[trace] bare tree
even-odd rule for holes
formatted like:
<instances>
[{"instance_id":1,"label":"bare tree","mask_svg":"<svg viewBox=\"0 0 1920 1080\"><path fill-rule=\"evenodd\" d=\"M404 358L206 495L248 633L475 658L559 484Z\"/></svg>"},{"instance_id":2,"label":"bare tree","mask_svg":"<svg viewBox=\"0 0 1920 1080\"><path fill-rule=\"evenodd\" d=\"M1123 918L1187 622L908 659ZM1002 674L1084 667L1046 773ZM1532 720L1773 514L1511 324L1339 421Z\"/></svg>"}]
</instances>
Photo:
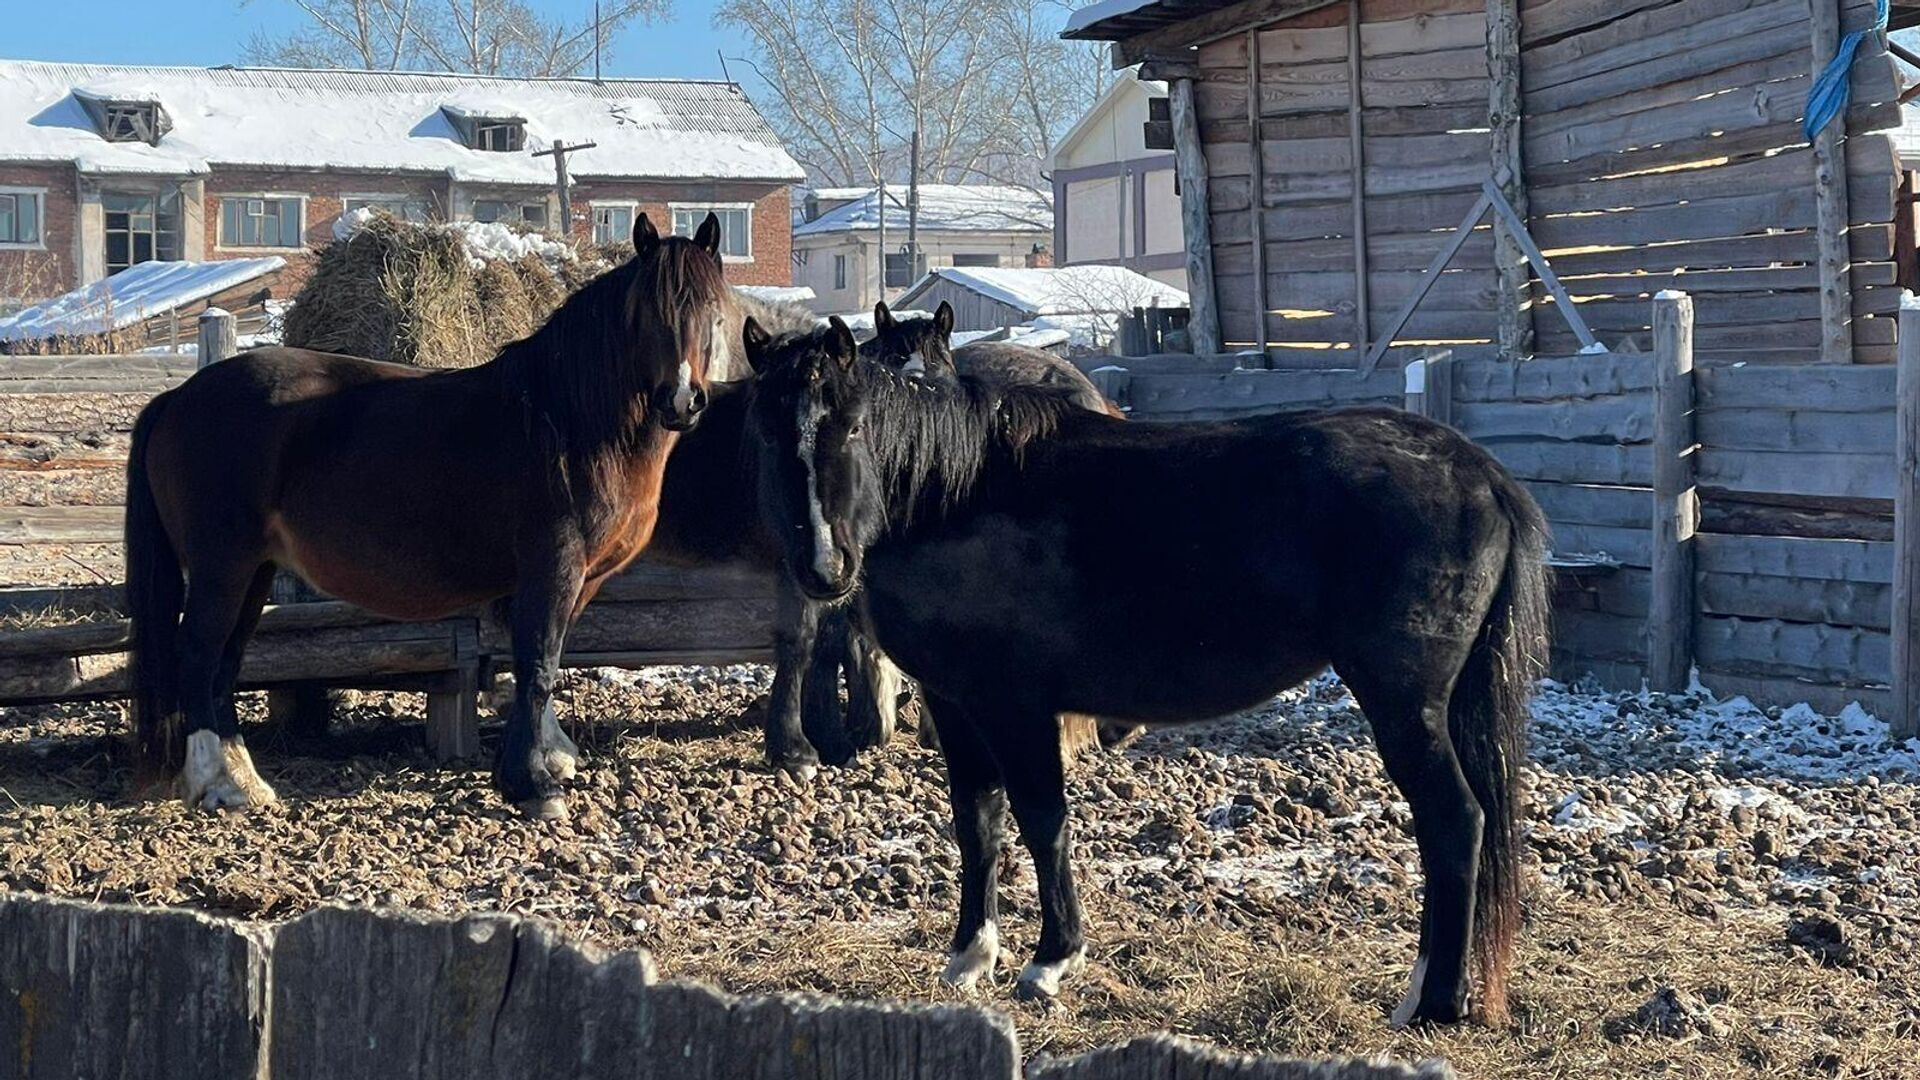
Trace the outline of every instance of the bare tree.
<instances>
[{"instance_id":1,"label":"bare tree","mask_svg":"<svg viewBox=\"0 0 1920 1080\"><path fill-rule=\"evenodd\" d=\"M764 86L755 90L762 106L817 183L866 183L899 178L905 170L907 142L916 129L922 138L921 176L928 181L997 180L1045 190L1042 171L1054 139L1075 121L1100 88L1086 82L1085 47L1055 38L1068 7L1057 0L723 0L715 22L744 31L750 46L750 64Z\"/></svg>"},{"instance_id":2,"label":"bare tree","mask_svg":"<svg viewBox=\"0 0 1920 1080\"><path fill-rule=\"evenodd\" d=\"M262 0L290 5L303 15L305 24L285 36L257 36L247 44L244 55L249 62L289 66L346 67L382 70L421 68L494 75L557 76L577 74L592 62L596 23L590 14L575 20L541 16L519 0ZM624 24L664 13L672 0L603 0L599 28L602 43Z\"/></svg>"}]
</instances>

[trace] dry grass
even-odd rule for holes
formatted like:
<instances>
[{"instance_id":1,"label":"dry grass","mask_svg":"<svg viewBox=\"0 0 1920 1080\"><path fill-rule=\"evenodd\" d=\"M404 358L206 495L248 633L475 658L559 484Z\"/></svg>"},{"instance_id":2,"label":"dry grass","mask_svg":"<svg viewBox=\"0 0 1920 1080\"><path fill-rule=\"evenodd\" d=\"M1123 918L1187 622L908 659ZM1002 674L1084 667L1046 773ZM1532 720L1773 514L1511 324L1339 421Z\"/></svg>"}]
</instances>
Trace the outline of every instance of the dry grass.
<instances>
[{"instance_id":1,"label":"dry grass","mask_svg":"<svg viewBox=\"0 0 1920 1080\"><path fill-rule=\"evenodd\" d=\"M537 257L486 261L476 268L458 234L440 227L414 225L378 214L348 238L328 244L317 253L313 271L284 319L284 344L430 367L469 367L489 360L502 346L531 332L569 295L608 263L597 249L581 248L580 258L557 272Z\"/></svg>"}]
</instances>

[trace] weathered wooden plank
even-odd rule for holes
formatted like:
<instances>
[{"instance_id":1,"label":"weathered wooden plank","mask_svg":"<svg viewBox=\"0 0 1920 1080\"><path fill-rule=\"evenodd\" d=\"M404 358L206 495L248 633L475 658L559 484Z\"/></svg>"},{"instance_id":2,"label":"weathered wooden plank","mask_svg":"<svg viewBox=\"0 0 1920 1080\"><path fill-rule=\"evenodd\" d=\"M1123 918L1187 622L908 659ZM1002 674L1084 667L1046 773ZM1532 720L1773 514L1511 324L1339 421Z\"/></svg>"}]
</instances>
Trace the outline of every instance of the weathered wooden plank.
<instances>
[{"instance_id":1,"label":"weathered wooden plank","mask_svg":"<svg viewBox=\"0 0 1920 1080\"><path fill-rule=\"evenodd\" d=\"M1542 357L1520 362L1501 360L1465 360L1457 364L1455 390L1457 400L1463 402L1544 401L1566 398L1587 399L1652 390L1652 358L1646 354L1609 354L1565 357Z\"/></svg>"},{"instance_id":2,"label":"weathered wooden plank","mask_svg":"<svg viewBox=\"0 0 1920 1080\"><path fill-rule=\"evenodd\" d=\"M1677 270L1715 271L1724 268L1771 268L1779 264L1804 264L1817 258L1817 241L1809 230L1697 240L1552 252L1554 269L1568 277L1611 274L1670 273ZM1856 225L1850 232L1852 257L1859 263L1881 262L1888 258L1890 227L1868 227Z\"/></svg>"},{"instance_id":3,"label":"weathered wooden plank","mask_svg":"<svg viewBox=\"0 0 1920 1080\"><path fill-rule=\"evenodd\" d=\"M1584 556L1605 555L1617 560L1622 566L1651 567L1653 536L1645 524L1635 527L1615 527L1550 521L1551 549L1556 556L1580 555Z\"/></svg>"},{"instance_id":4,"label":"weathered wooden plank","mask_svg":"<svg viewBox=\"0 0 1920 1080\"><path fill-rule=\"evenodd\" d=\"M1892 453L1863 454L1727 450L1705 446L1699 454L1698 479L1701 486L1741 492L1890 499L1894 494Z\"/></svg>"},{"instance_id":5,"label":"weathered wooden plank","mask_svg":"<svg viewBox=\"0 0 1920 1080\"><path fill-rule=\"evenodd\" d=\"M148 392L89 392L18 394L0 393L0 431L62 433L128 431L140 411L154 395Z\"/></svg>"},{"instance_id":6,"label":"weathered wooden plank","mask_svg":"<svg viewBox=\"0 0 1920 1080\"><path fill-rule=\"evenodd\" d=\"M1886 584L1744 574L1702 573L1696 578L1699 609L1709 614L1862 627L1885 631L1890 625L1892 588Z\"/></svg>"},{"instance_id":7,"label":"weathered wooden plank","mask_svg":"<svg viewBox=\"0 0 1920 1080\"><path fill-rule=\"evenodd\" d=\"M1892 636L1890 726L1896 737L1920 736L1920 622L1920 518L1920 425L1920 304L1909 298L1898 316L1901 333L1895 388L1897 407L1895 455L1891 467L1895 512L1894 571L1890 610Z\"/></svg>"},{"instance_id":8,"label":"weathered wooden plank","mask_svg":"<svg viewBox=\"0 0 1920 1080\"><path fill-rule=\"evenodd\" d=\"M1893 579L1893 545L1887 542L1786 537L1726 535L1703 533L1696 538L1698 569L1703 573L1781 577L1796 579L1890 585Z\"/></svg>"},{"instance_id":9,"label":"weathered wooden plank","mask_svg":"<svg viewBox=\"0 0 1920 1080\"><path fill-rule=\"evenodd\" d=\"M0 1063L0 1071L14 1080L96 1077L182 1076L252 1080L263 1074L266 968L264 933L200 913L92 904L13 893L0 896Z\"/></svg>"},{"instance_id":10,"label":"weathered wooden plank","mask_svg":"<svg viewBox=\"0 0 1920 1080\"><path fill-rule=\"evenodd\" d=\"M1531 227L1543 250L1597 246L1617 246L1718 239L1771 228L1804 229L1814 225L1814 201L1810 185L1799 185L1756 194L1705 197L1684 205L1656 206L1589 215L1538 217Z\"/></svg>"},{"instance_id":11,"label":"weathered wooden plank","mask_svg":"<svg viewBox=\"0 0 1920 1080\"><path fill-rule=\"evenodd\" d=\"M1837 685L1886 685L1891 671L1891 643L1888 633L1871 629L1733 617L1703 616L1695 620L1695 647L1701 667L1773 678L1790 677Z\"/></svg>"},{"instance_id":12,"label":"weathered wooden plank","mask_svg":"<svg viewBox=\"0 0 1920 1080\"><path fill-rule=\"evenodd\" d=\"M1652 491L1643 488L1540 482L1528 482L1527 486L1550 522L1636 529L1649 529L1653 514Z\"/></svg>"},{"instance_id":13,"label":"weathered wooden plank","mask_svg":"<svg viewBox=\"0 0 1920 1080\"><path fill-rule=\"evenodd\" d=\"M1802 148L1762 157L1640 175L1586 180L1575 184L1536 185L1532 210L1542 216L1656 206L1701 199L1776 191L1785 184L1805 184L1813 163L1812 151ZM1853 217L1863 223L1888 221L1894 198L1892 168L1879 167L1890 153L1890 139L1874 133L1848 141L1849 193L1861 203Z\"/></svg>"},{"instance_id":14,"label":"weathered wooden plank","mask_svg":"<svg viewBox=\"0 0 1920 1080\"><path fill-rule=\"evenodd\" d=\"M1811 411L1790 407L1767 409L1717 409L1700 411L1695 420L1701 444L1714 450L1754 450L1837 453L1846 454L1892 454L1895 446L1895 427L1893 411L1862 413Z\"/></svg>"},{"instance_id":15,"label":"weathered wooden plank","mask_svg":"<svg viewBox=\"0 0 1920 1080\"><path fill-rule=\"evenodd\" d=\"M1555 402L1463 402L1456 403L1454 425L1474 439L1535 438L1586 441L1610 438L1622 443L1644 443L1654 438L1653 402L1646 395L1638 395Z\"/></svg>"},{"instance_id":16,"label":"weathered wooden plank","mask_svg":"<svg viewBox=\"0 0 1920 1080\"><path fill-rule=\"evenodd\" d=\"M1774 678L1703 668L1700 673L1701 682L1719 698L1745 697L1758 706L1788 706L1805 703L1823 715L1837 715L1849 705L1857 703L1879 716L1889 715L1890 695L1884 688L1854 685L1839 686L1789 678Z\"/></svg>"},{"instance_id":17,"label":"weathered wooden plank","mask_svg":"<svg viewBox=\"0 0 1920 1080\"><path fill-rule=\"evenodd\" d=\"M123 534L124 508L115 506L0 506L0 545L18 545L48 543L112 543L120 540Z\"/></svg>"},{"instance_id":18,"label":"weathered wooden plank","mask_svg":"<svg viewBox=\"0 0 1920 1080\"><path fill-rule=\"evenodd\" d=\"M1875 412L1891 410L1895 400L1896 371L1887 367L1848 365L1822 365L1798 367L1705 368L1695 375L1699 406L1702 411L1747 408L1773 408L1788 405L1802 412Z\"/></svg>"},{"instance_id":19,"label":"weathered wooden plank","mask_svg":"<svg viewBox=\"0 0 1920 1080\"><path fill-rule=\"evenodd\" d=\"M1401 372L1384 368L1365 378L1352 371L1315 372L1301 371L1243 371L1222 375L1135 375L1131 383L1134 416L1142 418L1165 418L1231 415L1364 403L1392 403L1402 397Z\"/></svg>"},{"instance_id":20,"label":"weathered wooden plank","mask_svg":"<svg viewBox=\"0 0 1920 1080\"><path fill-rule=\"evenodd\" d=\"M1484 447L1517 477L1529 480L1650 487L1652 476L1651 447L1645 444L1624 445L1534 440L1487 442ZM1456 411L1462 406L1456 401Z\"/></svg>"},{"instance_id":21,"label":"weathered wooden plank","mask_svg":"<svg viewBox=\"0 0 1920 1080\"><path fill-rule=\"evenodd\" d=\"M1752 59L1807 47L1804 30L1784 37L1778 34L1780 26L1803 26L1807 8L1796 0L1773 0L1765 3L1737 0L1738 6L1725 3L1668 4L1638 13L1621 22L1642 29L1631 37L1620 32L1589 34L1525 51L1523 70L1530 112L1551 110L1580 99L1567 92L1548 97L1544 91L1571 86L1590 86L1616 94L1672 81L1696 73L1708 72ZM1611 83L1595 83L1611 74L1618 77ZM1763 43L1749 40L1772 37Z\"/></svg>"},{"instance_id":22,"label":"weathered wooden plank","mask_svg":"<svg viewBox=\"0 0 1920 1080\"><path fill-rule=\"evenodd\" d=\"M1577 664L1601 662L1623 662L1644 663L1646 656L1645 634L1646 622L1643 617L1616 615L1598 611L1555 609L1552 646L1556 657L1577 658Z\"/></svg>"}]
</instances>

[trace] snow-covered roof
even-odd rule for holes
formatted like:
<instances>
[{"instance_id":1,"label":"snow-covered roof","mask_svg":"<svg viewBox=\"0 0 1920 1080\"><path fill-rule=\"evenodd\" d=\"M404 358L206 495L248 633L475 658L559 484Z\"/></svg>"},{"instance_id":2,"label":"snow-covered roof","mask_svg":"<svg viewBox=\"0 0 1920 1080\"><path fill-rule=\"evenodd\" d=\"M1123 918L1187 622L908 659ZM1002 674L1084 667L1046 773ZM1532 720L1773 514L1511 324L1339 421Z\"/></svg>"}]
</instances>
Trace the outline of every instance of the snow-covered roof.
<instances>
[{"instance_id":1,"label":"snow-covered roof","mask_svg":"<svg viewBox=\"0 0 1920 1080\"><path fill-rule=\"evenodd\" d=\"M1189 304L1187 292L1122 267L1099 265L1084 265L1056 268L1017 268L951 267L934 269L899 298L900 307L912 304L939 279L954 283L1034 316L1063 315L1131 310L1134 306L1183 307Z\"/></svg>"},{"instance_id":2,"label":"snow-covered roof","mask_svg":"<svg viewBox=\"0 0 1920 1080\"><path fill-rule=\"evenodd\" d=\"M1062 32L1071 33L1083 30L1096 23L1150 6L1160 0L1098 0L1098 2L1073 10Z\"/></svg>"},{"instance_id":3,"label":"snow-covered roof","mask_svg":"<svg viewBox=\"0 0 1920 1080\"><path fill-rule=\"evenodd\" d=\"M84 173L206 174L213 165L424 172L448 175L458 181L537 185L552 183L553 163L527 153L561 139L598 144L569 158L574 177L801 181L805 173L737 86L724 82L653 79L513 79L444 74L279 69L147 67L0 61L0 162L72 162ZM157 101L173 125L158 144L105 142L77 94ZM524 118L526 151L494 152L470 149L455 122L460 117Z\"/></svg>"},{"instance_id":4,"label":"snow-covered roof","mask_svg":"<svg viewBox=\"0 0 1920 1080\"><path fill-rule=\"evenodd\" d=\"M285 266L285 259L277 256L205 262L154 261L138 264L99 281L25 309L0 321L0 340L23 341L59 336L97 334L125 327L214 296Z\"/></svg>"},{"instance_id":5,"label":"snow-covered roof","mask_svg":"<svg viewBox=\"0 0 1920 1080\"><path fill-rule=\"evenodd\" d=\"M1035 191L1017 186L922 184L919 189L920 204L918 228L924 231L1008 231L1052 234L1053 213L1048 199ZM796 237L839 232L877 230L880 223L878 189L854 190L851 201L793 229ZM909 222L907 185L887 187L885 221L889 231L899 231L903 237Z\"/></svg>"},{"instance_id":6,"label":"snow-covered roof","mask_svg":"<svg viewBox=\"0 0 1920 1080\"><path fill-rule=\"evenodd\" d=\"M809 286L789 286L735 285L736 290L755 298L772 303L787 303L800 304L816 299L816 292Z\"/></svg>"}]
</instances>

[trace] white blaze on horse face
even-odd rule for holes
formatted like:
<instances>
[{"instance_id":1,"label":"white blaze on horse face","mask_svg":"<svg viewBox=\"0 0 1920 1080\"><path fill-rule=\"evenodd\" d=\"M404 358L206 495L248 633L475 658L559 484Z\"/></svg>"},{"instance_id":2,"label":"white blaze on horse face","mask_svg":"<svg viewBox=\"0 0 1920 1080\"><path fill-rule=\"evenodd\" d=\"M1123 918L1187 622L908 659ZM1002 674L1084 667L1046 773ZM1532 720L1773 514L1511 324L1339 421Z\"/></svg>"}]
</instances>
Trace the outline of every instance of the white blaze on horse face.
<instances>
[{"instance_id":1,"label":"white blaze on horse face","mask_svg":"<svg viewBox=\"0 0 1920 1080\"><path fill-rule=\"evenodd\" d=\"M690 364L683 359L679 365L677 373L677 381L672 401L676 413L684 418L690 410L692 398L692 370Z\"/></svg>"},{"instance_id":2,"label":"white blaze on horse face","mask_svg":"<svg viewBox=\"0 0 1920 1080\"><path fill-rule=\"evenodd\" d=\"M924 355L917 350L910 354L906 362L901 369L903 373L911 375L924 375L927 369Z\"/></svg>"},{"instance_id":3,"label":"white blaze on horse face","mask_svg":"<svg viewBox=\"0 0 1920 1080\"><path fill-rule=\"evenodd\" d=\"M732 376L732 371L725 327L727 322L721 317L716 317L710 332L707 353L707 376L710 381L729 381Z\"/></svg>"},{"instance_id":4,"label":"white blaze on horse face","mask_svg":"<svg viewBox=\"0 0 1920 1080\"><path fill-rule=\"evenodd\" d=\"M807 501L813 550L812 567L821 580L830 582L834 579L833 544L831 530L825 517L819 493L815 457L819 424L826 411L804 400L800 406L797 421L799 437L799 454L807 475Z\"/></svg>"}]
</instances>

